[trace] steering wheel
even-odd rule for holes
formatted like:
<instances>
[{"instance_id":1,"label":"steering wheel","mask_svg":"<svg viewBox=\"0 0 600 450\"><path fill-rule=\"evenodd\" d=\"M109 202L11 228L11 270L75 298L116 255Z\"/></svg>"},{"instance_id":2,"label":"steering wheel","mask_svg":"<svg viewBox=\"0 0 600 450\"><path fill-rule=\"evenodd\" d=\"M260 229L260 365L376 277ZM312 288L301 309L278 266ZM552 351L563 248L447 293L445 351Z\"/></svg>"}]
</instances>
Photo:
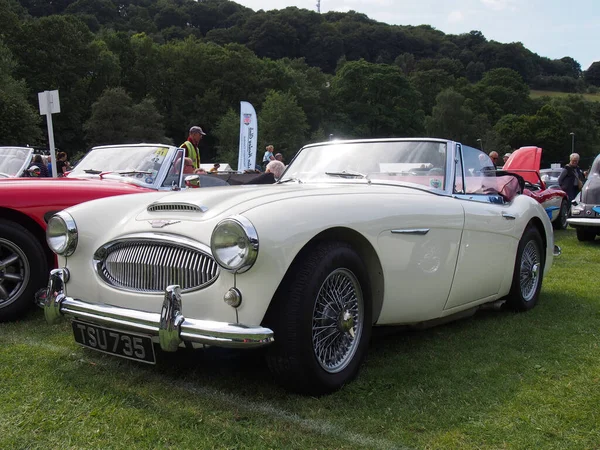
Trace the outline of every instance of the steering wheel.
<instances>
[{"instance_id":1,"label":"steering wheel","mask_svg":"<svg viewBox=\"0 0 600 450\"><path fill-rule=\"evenodd\" d=\"M435 167L428 171L428 175L431 176L443 176L444 174L444 170L443 168Z\"/></svg>"}]
</instances>

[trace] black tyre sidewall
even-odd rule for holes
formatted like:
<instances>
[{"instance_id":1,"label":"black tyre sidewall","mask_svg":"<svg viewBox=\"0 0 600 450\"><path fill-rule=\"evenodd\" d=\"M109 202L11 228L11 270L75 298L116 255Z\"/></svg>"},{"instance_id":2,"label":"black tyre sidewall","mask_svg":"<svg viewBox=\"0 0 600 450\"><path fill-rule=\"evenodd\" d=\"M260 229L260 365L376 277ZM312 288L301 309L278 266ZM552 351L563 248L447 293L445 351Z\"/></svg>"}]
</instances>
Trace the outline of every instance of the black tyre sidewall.
<instances>
[{"instance_id":1,"label":"black tyre sidewall","mask_svg":"<svg viewBox=\"0 0 600 450\"><path fill-rule=\"evenodd\" d=\"M3 307L0 304L0 322L16 319L21 316L28 310L34 306L34 295L37 290L46 285L48 278L48 265L45 253L41 245L34 235L19 224L5 220L0 220L0 236L21 249L27 259L26 263L29 264L30 276L28 284L20 296L13 302Z\"/></svg>"},{"instance_id":2,"label":"black tyre sidewall","mask_svg":"<svg viewBox=\"0 0 600 450\"><path fill-rule=\"evenodd\" d=\"M583 227L578 227L576 230L577 237L579 241L584 242L592 241L595 240L596 234L595 230Z\"/></svg>"},{"instance_id":3,"label":"black tyre sidewall","mask_svg":"<svg viewBox=\"0 0 600 450\"><path fill-rule=\"evenodd\" d=\"M518 311L526 311L532 309L538 302L543 279L543 275L545 264L545 251L542 239L538 230L532 226L528 226L522 236L518 246L517 256L515 262L513 274L513 278L510 292L507 301L508 306L512 309ZM532 240L536 243L540 256L540 260L539 281L534 296L530 301L526 301L523 297L520 282L520 269L523 253L526 246Z\"/></svg>"},{"instance_id":4,"label":"black tyre sidewall","mask_svg":"<svg viewBox=\"0 0 600 450\"><path fill-rule=\"evenodd\" d=\"M559 215L556 219L553 224L554 228L558 230L563 230L567 228L568 224L566 221L568 217L569 211L569 206L567 200L563 199L561 203L560 212L559 210ZM563 219L564 216L564 221Z\"/></svg>"},{"instance_id":5,"label":"black tyre sidewall","mask_svg":"<svg viewBox=\"0 0 600 450\"><path fill-rule=\"evenodd\" d=\"M319 395L332 392L340 388L355 377L366 354L371 332L372 315L369 283L365 266L356 253L348 244L337 242L319 243L293 265L287 284L274 301L278 302L277 317L271 316L271 324L275 334L275 343L269 353L276 358L283 356L286 368L282 374L281 366L275 370L279 376L285 376L280 381L287 387L297 392ZM363 297L363 327L358 347L350 363L338 373L329 373L322 368L314 353L312 339L312 322L314 308L318 293L323 283L329 274L339 268L345 268L351 271L357 278L361 288ZM271 360L268 365L272 367Z\"/></svg>"}]
</instances>

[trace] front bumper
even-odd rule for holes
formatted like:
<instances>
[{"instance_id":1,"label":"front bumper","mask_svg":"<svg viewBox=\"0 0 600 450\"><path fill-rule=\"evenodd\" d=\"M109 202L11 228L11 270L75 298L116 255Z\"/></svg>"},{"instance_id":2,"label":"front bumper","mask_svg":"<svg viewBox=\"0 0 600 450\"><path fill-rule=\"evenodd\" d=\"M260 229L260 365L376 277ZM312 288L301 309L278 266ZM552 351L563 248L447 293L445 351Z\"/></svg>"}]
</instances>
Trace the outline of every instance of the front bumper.
<instances>
[{"instance_id":1,"label":"front bumper","mask_svg":"<svg viewBox=\"0 0 600 450\"><path fill-rule=\"evenodd\" d=\"M568 224L574 227L600 227L600 218L595 218L575 217L571 217L566 220Z\"/></svg>"},{"instance_id":2,"label":"front bumper","mask_svg":"<svg viewBox=\"0 0 600 450\"><path fill-rule=\"evenodd\" d=\"M43 306L45 317L48 323L52 324L57 322L64 316L102 326L108 326L126 331L131 331L157 337L162 350L172 352L177 350L180 344L189 342L221 347L238 348L254 348L270 344L274 339L272 330L264 327L196 319L185 318L182 313L180 286L174 285L166 287L161 313L153 313L123 308L105 304L93 304L64 295L64 285L68 280L68 271L61 269L55 269L51 271Z\"/></svg>"}]
</instances>

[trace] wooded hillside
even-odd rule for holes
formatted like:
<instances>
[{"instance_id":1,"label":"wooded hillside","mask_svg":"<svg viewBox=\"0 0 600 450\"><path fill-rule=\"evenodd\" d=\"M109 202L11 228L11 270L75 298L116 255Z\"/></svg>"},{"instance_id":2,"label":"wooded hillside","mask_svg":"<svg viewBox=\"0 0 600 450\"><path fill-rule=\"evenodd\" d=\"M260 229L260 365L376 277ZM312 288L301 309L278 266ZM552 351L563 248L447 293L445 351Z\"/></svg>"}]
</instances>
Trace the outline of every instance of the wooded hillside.
<instances>
[{"instance_id":1,"label":"wooded hillside","mask_svg":"<svg viewBox=\"0 0 600 450\"><path fill-rule=\"evenodd\" d=\"M569 56L556 61L533 53L519 43L504 44L488 40L478 31L450 36L428 26L394 26L375 21L357 12L323 14L296 8L256 12L227 0L0 0L0 144L45 144L46 129L37 109L37 91L59 89L62 112L53 118L57 146L73 155L97 144L151 141L182 143L190 126L200 124L208 134L202 145L203 160L236 161L240 100L251 101L259 114L259 149L270 142L289 159L305 143L326 139L331 133L337 137L433 136L459 140L467 144L501 152L523 145L543 146L545 162L566 162L571 149L571 132L575 132L576 151L582 154L584 163L599 152L600 105L583 99L582 93L597 92L600 81L600 61L593 64L586 72ZM566 97L530 99L529 88L573 93Z\"/></svg>"}]
</instances>

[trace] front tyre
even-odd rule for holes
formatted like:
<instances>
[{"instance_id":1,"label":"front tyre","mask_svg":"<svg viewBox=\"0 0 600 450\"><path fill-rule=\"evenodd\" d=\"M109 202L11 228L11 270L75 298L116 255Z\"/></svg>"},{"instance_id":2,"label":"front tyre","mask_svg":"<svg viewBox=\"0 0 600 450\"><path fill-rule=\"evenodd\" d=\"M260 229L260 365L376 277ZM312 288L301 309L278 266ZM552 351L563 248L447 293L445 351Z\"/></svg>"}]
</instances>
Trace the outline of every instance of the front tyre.
<instances>
[{"instance_id":1,"label":"front tyre","mask_svg":"<svg viewBox=\"0 0 600 450\"><path fill-rule=\"evenodd\" d=\"M286 388L303 394L320 395L335 391L355 377L366 354L371 332L372 318L369 281L366 269L360 258L349 244L341 242L323 242L301 253L289 271L277 292L266 318L266 323L275 331L275 341L267 353L267 361L270 369Z\"/></svg>"},{"instance_id":2,"label":"front tyre","mask_svg":"<svg viewBox=\"0 0 600 450\"><path fill-rule=\"evenodd\" d=\"M23 314L34 305L34 295L37 290L47 284L48 266L44 250L34 235L17 223L0 219L0 322L16 319Z\"/></svg>"},{"instance_id":3,"label":"front tyre","mask_svg":"<svg viewBox=\"0 0 600 450\"><path fill-rule=\"evenodd\" d=\"M538 302L542 283L545 260L545 254L542 239L538 230L530 224L526 229L519 243L515 264L511 289L507 299L507 306L516 311L524 311L532 309Z\"/></svg>"},{"instance_id":4,"label":"front tyre","mask_svg":"<svg viewBox=\"0 0 600 450\"><path fill-rule=\"evenodd\" d=\"M577 228L576 229L577 239L582 242L590 241L594 241L596 236L596 232L595 228L579 227Z\"/></svg>"}]
</instances>

